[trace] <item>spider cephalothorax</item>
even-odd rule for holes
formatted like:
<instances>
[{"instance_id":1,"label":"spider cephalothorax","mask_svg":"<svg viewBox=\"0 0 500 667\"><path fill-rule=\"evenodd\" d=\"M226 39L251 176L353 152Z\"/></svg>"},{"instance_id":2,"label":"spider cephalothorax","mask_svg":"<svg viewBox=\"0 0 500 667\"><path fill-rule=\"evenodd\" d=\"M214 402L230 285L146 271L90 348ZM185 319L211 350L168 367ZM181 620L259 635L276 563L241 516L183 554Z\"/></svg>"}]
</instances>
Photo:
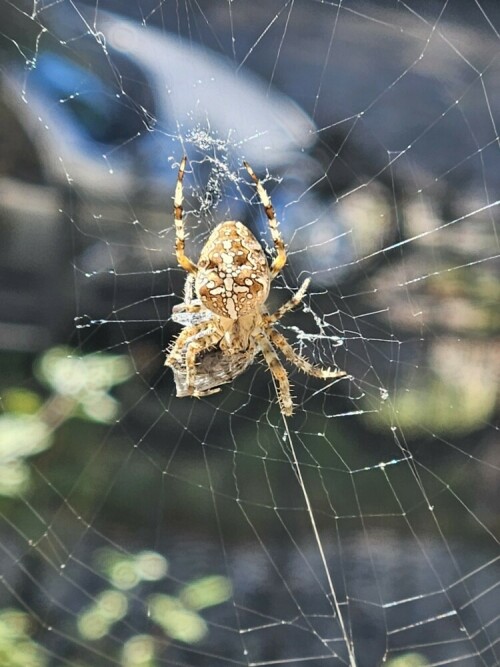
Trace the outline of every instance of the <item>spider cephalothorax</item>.
<instances>
[{"instance_id":1,"label":"spider cephalothorax","mask_svg":"<svg viewBox=\"0 0 500 667\"><path fill-rule=\"evenodd\" d=\"M273 328L273 324L303 300L309 281L305 280L295 295L272 314L268 314L265 305L272 280L286 264L286 253L270 198L250 166L243 163L256 185L257 191L265 209L277 254L270 267L258 241L248 228L239 221L227 221L220 224L213 230L203 248L197 266L185 254L185 238L182 203L183 199L182 183L186 162L185 156L181 162L174 199L174 212L176 231L176 253L179 264L193 277L187 281L186 296L183 304L174 308L174 320L186 325L167 356L165 364L174 370L178 395L203 396L219 390L218 385L232 380L250 364L258 351L262 353L274 378L281 410L287 416L294 412L288 376L277 356L275 346L281 351L286 359L305 373L325 379L342 377L346 372L315 367L295 351L282 334ZM192 299L193 279L196 298Z\"/></svg>"}]
</instances>

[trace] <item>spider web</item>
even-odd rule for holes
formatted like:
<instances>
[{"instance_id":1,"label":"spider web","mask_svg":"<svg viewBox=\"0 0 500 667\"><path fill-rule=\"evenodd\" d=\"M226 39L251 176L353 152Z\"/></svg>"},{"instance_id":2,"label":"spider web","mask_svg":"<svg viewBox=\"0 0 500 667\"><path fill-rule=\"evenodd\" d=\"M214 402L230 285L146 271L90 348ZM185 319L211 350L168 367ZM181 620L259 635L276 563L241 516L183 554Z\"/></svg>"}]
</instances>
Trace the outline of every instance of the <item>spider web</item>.
<instances>
[{"instance_id":1,"label":"spider web","mask_svg":"<svg viewBox=\"0 0 500 667\"><path fill-rule=\"evenodd\" d=\"M3 389L2 542L0 653L5 665L137 666L202 665L494 666L500 663L498 385L499 373L498 264L500 15L495 2L317 2L310 0L159 2L13 2L2 0L2 104L36 149L29 162L5 139L5 155L22 170L22 178L2 167L2 221L30 215L54 231L62 258L48 253L42 261L60 272L54 295L67 346L37 355L36 376L22 379L24 400L33 387L45 385L45 402L23 421L12 407L12 391ZM287 301L307 276L312 282L302 305L276 325L298 352L320 366L344 368L349 376L329 383L307 377L287 364L297 412L288 420L280 414L271 375L259 359L215 395L200 399L177 398L171 370L164 368L165 350L180 328L169 316L183 297L185 274L175 263L172 200L181 155L189 157L183 188L188 255L195 261L211 229L220 221L239 218L254 231L271 259L274 252L265 216L242 162L248 160L271 195L288 251L288 264L272 286L270 309Z\"/></svg>"}]
</instances>

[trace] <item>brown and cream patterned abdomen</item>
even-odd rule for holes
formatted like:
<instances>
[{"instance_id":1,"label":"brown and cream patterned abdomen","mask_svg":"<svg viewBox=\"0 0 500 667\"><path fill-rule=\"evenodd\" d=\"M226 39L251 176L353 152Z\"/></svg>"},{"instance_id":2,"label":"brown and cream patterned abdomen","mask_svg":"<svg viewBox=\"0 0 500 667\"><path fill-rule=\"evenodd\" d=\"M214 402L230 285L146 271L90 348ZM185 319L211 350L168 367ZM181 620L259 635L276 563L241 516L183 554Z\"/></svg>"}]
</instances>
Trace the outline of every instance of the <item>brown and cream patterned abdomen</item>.
<instances>
[{"instance_id":1,"label":"brown and cream patterned abdomen","mask_svg":"<svg viewBox=\"0 0 500 667\"><path fill-rule=\"evenodd\" d=\"M210 235L204 247L199 260L195 286L198 295L205 307L221 317L234 320L259 308L266 300L269 293L271 277L269 267L263 250L256 238L240 221L227 221L218 225Z\"/></svg>"}]
</instances>

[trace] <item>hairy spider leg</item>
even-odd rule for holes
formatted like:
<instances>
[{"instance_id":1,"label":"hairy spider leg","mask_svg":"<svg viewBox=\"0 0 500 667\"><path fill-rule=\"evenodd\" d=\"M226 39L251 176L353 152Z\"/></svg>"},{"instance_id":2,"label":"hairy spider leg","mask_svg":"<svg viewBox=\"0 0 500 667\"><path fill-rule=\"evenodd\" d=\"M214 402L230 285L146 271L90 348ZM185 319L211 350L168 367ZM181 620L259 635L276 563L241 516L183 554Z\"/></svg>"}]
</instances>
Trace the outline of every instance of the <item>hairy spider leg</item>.
<instances>
[{"instance_id":1,"label":"hairy spider leg","mask_svg":"<svg viewBox=\"0 0 500 667\"><path fill-rule=\"evenodd\" d=\"M172 310L172 314L179 313L179 312L184 313L198 313L205 308L201 303L187 303L183 302L183 303L175 305Z\"/></svg>"},{"instance_id":2,"label":"hairy spider leg","mask_svg":"<svg viewBox=\"0 0 500 667\"><path fill-rule=\"evenodd\" d=\"M263 319L267 324L271 324L281 319L286 313L299 305L303 299L310 283L310 279L306 278L296 293L273 313L268 315L264 315Z\"/></svg>"},{"instance_id":3,"label":"hairy spider leg","mask_svg":"<svg viewBox=\"0 0 500 667\"><path fill-rule=\"evenodd\" d=\"M345 371L327 369L315 366L306 359L297 353L283 335L269 326L266 332L274 346L280 350L288 361L299 368L303 372L312 376L324 379L335 378L342 377L346 375Z\"/></svg>"},{"instance_id":4,"label":"hairy spider leg","mask_svg":"<svg viewBox=\"0 0 500 667\"><path fill-rule=\"evenodd\" d=\"M202 352L209 349L214 346L220 341L222 336L219 331L211 329L211 331L187 344L186 357L186 376L187 390L193 394L195 390L194 377L196 374L196 356Z\"/></svg>"},{"instance_id":5,"label":"hairy spider leg","mask_svg":"<svg viewBox=\"0 0 500 667\"><path fill-rule=\"evenodd\" d=\"M186 305L190 305L192 301L195 294L195 275L191 273L188 273L185 283L184 290L184 302Z\"/></svg>"},{"instance_id":6,"label":"hairy spider leg","mask_svg":"<svg viewBox=\"0 0 500 667\"><path fill-rule=\"evenodd\" d=\"M182 268L190 273L196 274L197 270L196 266L185 254L185 234L182 203L183 201L183 187L182 183L187 159L185 155L181 161L178 174L174 197L174 213L176 237L176 255L178 263Z\"/></svg>"},{"instance_id":7,"label":"hairy spider leg","mask_svg":"<svg viewBox=\"0 0 500 667\"><path fill-rule=\"evenodd\" d=\"M244 166L255 183L259 197L264 207L267 216L272 237L277 253L277 255L271 265L271 274L273 279L279 273L286 263L287 257L284 243L278 228L278 222L276 218L275 211L270 198L262 183L248 163L244 161Z\"/></svg>"},{"instance_id":8,"label":"hairy spider leg","mask_svg":"<svg viewBox=\"0 0 500 667\"><path fill-rule=\"evenodd\" d=\"M272 345L263 330L259 331L255 337L257 343L261 351L275 381L279 403L282 413L287 416L291 416L293 412L293 403L290 390L290 385L287 373L280 361Z\"/></svg>"},{"instance_id":9,"label":"hairy spider leg","mask_svg":"<svg viewBox=\"0 0 500 667\"><path fill-rule=\"evenodd\" d=\"M188 344L190 339L200 334L205 330L209 329L214 332L214 327L210 327L210 321L208 322L204 322L185 328L179 335L175 341L165 361L165 366L172 366L176 360L181 363L183 361L182 356L182 349Z\"/></svg>"},{"instance_id":10,"label":"hairy spider leg","mask_svg":"<svg viewBox=\"0 0 500 667\"><path fill-rule=\"evenodd\" d=\"M194 286L195 274L188 273L185 283L184 292L184 301L181 303L174 306L172 310L172 315L179 313L199 313L204 307L202 303L198 301L195 302L193 298L194 294Z\"/></svg>"}]
</instances>

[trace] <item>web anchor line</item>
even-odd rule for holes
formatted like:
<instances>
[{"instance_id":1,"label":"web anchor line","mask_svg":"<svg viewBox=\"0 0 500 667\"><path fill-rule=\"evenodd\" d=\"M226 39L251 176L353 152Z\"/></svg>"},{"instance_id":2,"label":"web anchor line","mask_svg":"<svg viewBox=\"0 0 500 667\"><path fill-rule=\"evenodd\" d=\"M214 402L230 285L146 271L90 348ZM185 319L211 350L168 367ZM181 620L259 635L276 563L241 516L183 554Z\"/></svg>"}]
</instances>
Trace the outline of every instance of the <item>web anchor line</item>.
<instances>
[{"instance_id":1,"label":"web anchor line","mask_svg":"<svg viewBox=\"0 0 500 667\"><path fill-rule=\"evenodd\" d=\"M328 566L327 561L310 501L301 471L289 428L287 418L283 418L288 443L292 453L293 463L300 485L307 508L312 528L329 588L332 598L334 607L348 654L349 660L349 667L357 667L353 644L348 635L333 582Z\"/></svg>"}]
</instances>

